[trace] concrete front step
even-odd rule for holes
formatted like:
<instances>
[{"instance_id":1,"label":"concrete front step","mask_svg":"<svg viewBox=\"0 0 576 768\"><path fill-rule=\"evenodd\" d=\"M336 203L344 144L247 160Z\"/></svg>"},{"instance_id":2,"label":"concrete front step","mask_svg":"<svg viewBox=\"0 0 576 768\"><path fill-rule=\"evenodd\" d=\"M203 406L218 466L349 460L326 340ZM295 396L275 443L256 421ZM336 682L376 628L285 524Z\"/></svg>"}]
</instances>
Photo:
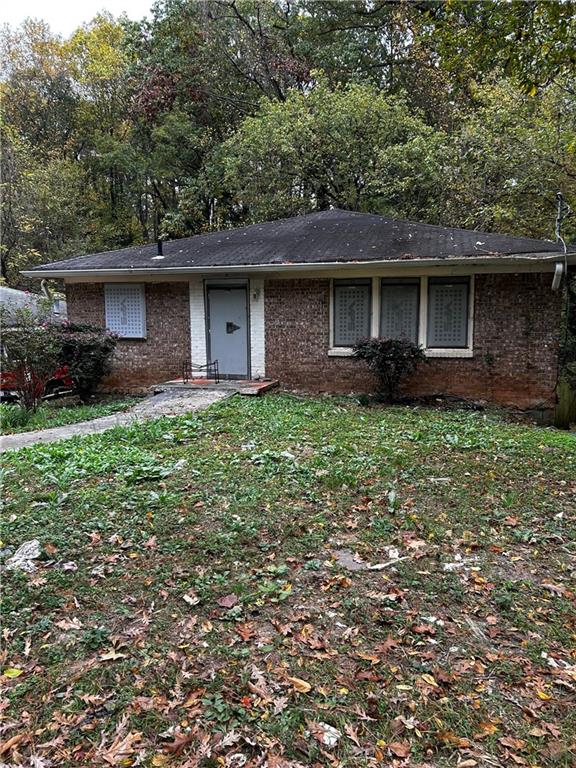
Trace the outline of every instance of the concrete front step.
<instances>
[{"instance_id":1,"label":"concrete front step","mask_svg":"<svg viewBox=\"0 0 576 768\"><path fill-rule=\"evenodd\" d=\"M218 382L208 379L192 379L185 382L181 379L177 379L152 387L153 392L159 392L172 389L187 390L229 391L248 396L258 396L278 386L278 380L226 380L222 379Z\"/></svg>"}]
</instances>

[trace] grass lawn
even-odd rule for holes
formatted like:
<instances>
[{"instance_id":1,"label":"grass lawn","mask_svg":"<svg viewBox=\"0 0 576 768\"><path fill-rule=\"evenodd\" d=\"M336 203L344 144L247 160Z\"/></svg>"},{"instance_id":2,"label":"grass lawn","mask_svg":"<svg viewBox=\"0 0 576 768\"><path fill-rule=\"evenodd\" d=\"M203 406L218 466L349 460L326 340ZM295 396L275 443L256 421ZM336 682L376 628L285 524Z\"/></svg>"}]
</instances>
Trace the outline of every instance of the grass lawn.
<instances>
[{"instance_id":1,"label":"grass lawn","mask_svg":"<svg viewBox=\"0 0 576 768\"><path fill-rule=\"evenodd\" d=\"M45 402L33 413L28 413L16 405L0 404L0 428L3 434L12 434L47 429L62 426L106 416L126 410L138 401L134 398L110 398L90 404L70 403L70 397L64 401L55 400Z\"/></svg>"},{"instance_id":2,"label":"grass lawn","mask_svg":"<svg viewBox=\"0 0 576 768\"><path fill-rule=\"evenodd\" d=\"M231 398L198 415L155 421L92 436L5 454L4 547L38 537L43 549L35 573L4 572L3 737L0 758L10 765L37 755L42 766L112 765L298 768L305 766L493 766L573 766L576 758L576 639L574 599L576 480L576 440L570 434L506 423L478 413L405 408L365 409L348 401L275 395L263 398Z\"/></svg>"}]
</instances>

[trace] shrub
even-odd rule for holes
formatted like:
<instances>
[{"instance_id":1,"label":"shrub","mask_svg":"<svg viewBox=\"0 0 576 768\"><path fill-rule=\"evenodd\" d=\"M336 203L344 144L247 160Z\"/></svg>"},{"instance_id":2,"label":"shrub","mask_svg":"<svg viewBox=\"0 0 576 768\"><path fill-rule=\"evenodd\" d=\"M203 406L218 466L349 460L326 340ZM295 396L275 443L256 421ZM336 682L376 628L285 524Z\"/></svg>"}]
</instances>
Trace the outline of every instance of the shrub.
<instances>
[{"instance_id":1,"label":"shrub","mask_svg":"<svg viewBox=\"0 0 576 768\"><path fill-rule=\"evenodd\" d=\"M402 379L414 372L419 362L426 360L422 348L406 340L372 338L360 340L354 347L354 357L366 361L369 367L377 376L379 383L379 394L388 402L393 402L397 399L398 388Z\"/></svg>"},{"instance_id":2,"label":"shrub","mask_svg":"<svg viewBox=\"0 0 576 768\"><path fill-rule=\"evenodd\" d=\"M94 392L105 375L111 371L111 364L117 341L116 335L104 329L92 325L67 323L60 327L61 353L60 362L67 365L78 395L83 402L87 401Z\"/></svg>"},{"instance_id":3,"label":"shrub","mask_svg":"<svg viewBox=\"0 0 576 768\"><path fill-rule=\"evenodd\" d=\"M26 411L35 411L43 395L47 383L52 377L59 364L61 353L61 343L57 326L47 319L47 315L37 314L27 307L11 310L7 325L3 330L2 349L4 379L9 381L9 387L17 392L20 404Z\"/></svg>"}]
</instances>

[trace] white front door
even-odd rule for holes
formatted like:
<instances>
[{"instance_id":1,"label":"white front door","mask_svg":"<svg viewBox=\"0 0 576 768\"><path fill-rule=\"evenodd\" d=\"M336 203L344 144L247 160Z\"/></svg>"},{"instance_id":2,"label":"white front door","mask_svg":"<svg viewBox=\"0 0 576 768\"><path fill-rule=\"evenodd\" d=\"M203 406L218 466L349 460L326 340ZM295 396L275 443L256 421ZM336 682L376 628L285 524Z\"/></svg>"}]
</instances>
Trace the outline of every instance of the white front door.
<instances>
[{"instance_id":1,"label":"white front door","mask_svg":"<svg viewBox=\"0 0 576 768\"><path fill-rule=\"evenodd\" d=\"M248 297L247 288L242 286L227 287L219 286L209 286L207 291L208 301L208 353L210 362L218 361L220 375L232 378L245 378L249 377L248 352Z\"/></svg>"}]
</instances>

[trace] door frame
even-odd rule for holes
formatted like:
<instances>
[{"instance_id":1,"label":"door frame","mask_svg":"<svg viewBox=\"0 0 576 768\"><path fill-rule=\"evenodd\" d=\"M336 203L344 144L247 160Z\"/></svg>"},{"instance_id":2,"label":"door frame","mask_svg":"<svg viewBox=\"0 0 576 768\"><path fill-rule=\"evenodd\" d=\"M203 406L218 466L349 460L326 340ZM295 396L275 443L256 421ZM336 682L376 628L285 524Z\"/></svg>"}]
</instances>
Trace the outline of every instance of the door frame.
<instances>
[{"instance_id":1,"label":"door frame","mask_svg":"<svg viewBox=\"0 0 576 768\"><path fill-rule=\"evenodd\" d=\"M222 279L224 280L215 280L205 281L204 285L206 314L205 330L206 336L206 362L212 362L210 326L211 324L210 289L239 289L244 291L246 319L246 378L251 379L251 347L249 289L249 280L229 279L231 280ZM227 374L220 371L220 377L224 379L233 379L238 377L233 374Z\"/></svg>"}]
</instances>

